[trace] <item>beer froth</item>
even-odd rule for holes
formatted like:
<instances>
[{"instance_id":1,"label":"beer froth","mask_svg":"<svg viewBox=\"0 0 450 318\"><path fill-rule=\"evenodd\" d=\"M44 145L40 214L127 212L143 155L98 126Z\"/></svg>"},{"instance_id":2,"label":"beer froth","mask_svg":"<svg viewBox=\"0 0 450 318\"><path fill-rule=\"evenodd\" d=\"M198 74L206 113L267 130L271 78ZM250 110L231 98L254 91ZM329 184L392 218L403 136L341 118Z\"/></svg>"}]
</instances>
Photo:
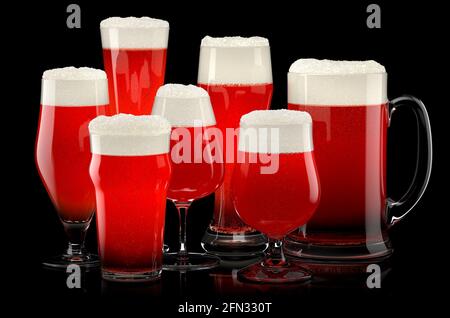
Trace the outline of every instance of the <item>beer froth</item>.
<instances>
[{"instance_id":1,"label":"beer froth","mask_svg":"<svg viewBox=\"0 0 450 318\"><path fill-rule=\"evenodd\" d=\"M119 114L112 116L99 116L89 123L89 129L91 140L91 152L97 154L117 156L132 156L153 155L165 153L169 153L169 146L171 126L167 120L161 116L153 115L136 116L128 114Z\"/></svg>"},{"instance_id":2,"label":"beer froth","mask_svg":"<svg viewBox=\"0 0 450 318\"><path fill-rule=\"evenodd\" d=\"M166 118L173 126L180 127L192 127L211 126L216 124L216 122L209 96L206 90L197 86L192 85L172 84L166 84L158 89L153 106L152 114L156 115L160 115Z\"/></svg>"},{"instance_id":3,"label":"beer froth","mask_svg":"<svg viewBox=\"0 0 450 318\"><path fill-rule=\"evenodd\" d=\"M147 49L167 48L169 29L169 24L167 21L148 17L124 17L111 17L101 21L100 26L102 42L102 47L114 49L122 48Z\"/></svg>"},{"instance_id":4,"label":"beer froth","mask_svg":"<svg viewBox=\"0 0 450 318\"><path fill-rule=\"evenodd\" d=\"M383 104L387 102L387 75L384 66L372 60L366 61L342 61L307 59L299 59L291 65L288 75L288 104L309 105L344 106L377 105Z\"/></svg>"},{"instance_id":5,"label":"beer froth","mask_svg":"<svg viewBox=\"0 0 450 318\"><path fill-rule=\"evenodd\" d=\"M306 112L286 110L266 110L262 111L254 111L242 116L240 121L239 142L239 150L244 152L257 153L298 153L309 152L313 150L312 131L312 120L310 115Z\"/></svg>"},{"instance_id":6,"label":"beer froth","mask_svg":"<svg viewBox=\"0 0 450 318\"><path fill-rule=\"evenodd\" d=\"M57 68L48 70L44 72L42 78L41 105L46 106L89 106L104 105L108 104L108 93L106 73L102 70L86 67L75 67L71 66L69 67Z\"/></svg>"},{"instance_id":7,"label":"beer froth","mask_svg":"<svg viewBox=\"0 0 450 318\"><path fill-rule=\"evenodd\" d=\"M223 37L215 38L207 36L201 41L200 60L198 75L198 83L205 84L221 84L236 85L267 84L272 83L272 77L270 48L268 39L260 37L251 37L247 38L241 37Z\"/></svg>"}]
</instances>

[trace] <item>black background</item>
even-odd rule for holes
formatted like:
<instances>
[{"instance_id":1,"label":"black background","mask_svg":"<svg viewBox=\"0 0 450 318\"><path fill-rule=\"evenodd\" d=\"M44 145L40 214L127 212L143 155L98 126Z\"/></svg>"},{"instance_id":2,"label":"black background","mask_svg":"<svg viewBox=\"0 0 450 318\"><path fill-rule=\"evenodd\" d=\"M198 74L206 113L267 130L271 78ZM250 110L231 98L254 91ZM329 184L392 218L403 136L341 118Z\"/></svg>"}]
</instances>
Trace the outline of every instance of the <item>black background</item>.
<instances>
[{"instance_id":1,"label":"black background","mask_svg":"<svg viewBox=\"0 0 450 318\"><path fill-rule=\"evenodd\" d=\"M448 209L445 196L445 177L448 173L443 151L448 134L444 131L448 105L444 87L449 81L442 76L449 69L443 59L448 53L444 47L444 38L448 37L442 7L411 2L392 4L376 1L381 7L381 29L367 29L366 22L368 1L323 3L314 1L238 2L183 2L129 1L123 2L77 2L81 7L81 29L67 29L66 24L66 6L72 2L40 3L9 11L12 16L25 18L27 25L10 27L10 34L19 42L15 62L20 58L21 78L20 110L13 111L17 116L26 113L28 120L20 149L26 149L27 193L18 199L20 209L15 208L8 226L12 231L6 244L13 247L18 256L9 269L20 269L14 278L15 296L26 303L34 302L51 313L57 304L77 311L90 305L114 308L142 309L150 314L154 308L175 314L178 303L188 299L194 303L219 303L223 300L236 301L267 300L274 302L272 313L294 311L300 314L310 309L318 313L330 310L364 315L375 310L400 310L426 305L431 311L438 308L430 303L439 299L438 286L444 286L450 273L443 260L447 250L446 224ZM170 28L166 82L196 83L200 40L205 35L219 36L232 35L250 36L255 35L268 37L271 47L274 87L273 108L284 108L287 102L287 71L291 63L302 57L360 60L373 59L385 65L389 74L388 93L391 99L405 93L415 95L423 100L429 112L432 126L434 146L434 161L432 177L427 191L412 213L390 232L395 252L390 262L388 274L380 290L374 291L354 283L354 279L327 280L304 287L241 286L232 290L224 290L207 272L188 275L186 283L181 288L178 275L164 273L163 282L149 287L127 286L110 286L99 279L98 273L90 273L81 290L75 291L65 288L65 275L43 270L39 266L43 257L57 254L66 246L65 237L59 220L37 174L34 162L34 144L38 121L41 74L46 69L71 65L103 68L99 27L100 20L110 16L140 16L144 15L169 20ZM394 198L398 198L406 189L413 172L416 144L414 117L403 111L397 117L390 132L388 171L388 192ZM200 249L199 243L211 216L213 199L209 197L193 204L189 219L190 249ZM175 248L177 223L175 210L168 204L166 229L167 241ZM87 242L90 250L96 250L95 227L94 223L89 232ZM365 306L365 311L356 310L357 304ZM17 53L26 53L23 58Z\"/></svg>"}]
</instances>

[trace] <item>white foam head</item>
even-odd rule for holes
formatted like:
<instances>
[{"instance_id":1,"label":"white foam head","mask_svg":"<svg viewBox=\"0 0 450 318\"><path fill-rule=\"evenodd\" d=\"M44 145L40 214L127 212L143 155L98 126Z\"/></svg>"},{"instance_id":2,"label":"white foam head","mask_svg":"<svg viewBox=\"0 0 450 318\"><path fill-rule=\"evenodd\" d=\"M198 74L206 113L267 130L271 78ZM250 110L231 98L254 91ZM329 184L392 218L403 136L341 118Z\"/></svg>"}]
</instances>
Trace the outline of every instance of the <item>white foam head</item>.
<instances>
[{"instance_id":1,"label":"white foam head","mask_svg":"<svg viewBox=\"0 0 450 318\"><path fill-rule=\"evenodd\" d=\"M372 60L364 61L342 61L307 59L299 59L291 65L288 75L288 102L293 104L310 105L344 106L359 105L379 105L387 102L387 75L384 66Z\"/></svg>"},{"instance_id":2,"label":"white foam head","mask_svg":"<svg viewBox=\"0 0 450 318\"><path fill-rule=\"evenodd\" d=\"M66 67L48 70L44 72L42 77L41 98L41 105L46 106L89 106L106 105L109 103L108 98L108 87L106 73L102 70L85 67L75 68L77 67Z\"/></svg>"},{"instance_id":3,"label":"white foam head","mask_svg":"<svg viewBox=\"0 0 450 318\"><path fill-rule=\"evenodd\" d=\"M128 114L120 114L112 116L98 116L89 123L89 127L91 147L91 153L98 154L116 156L138 156L162 154L169 152L171 127L169 123L165 118L155 115L150 115L136 116Z\"/></svg>"},{"instance_id":4,"label":"white foam head","mask_svg":"<svg viewBox=\"0 0 450 318\"><path fill-rule=\"evenodd\" d=\"M247 38L241 37L230 37L214 38L207 35L201 42L199 67L198 74L198 83L207 84L226 84L230 85L249 84L265 84L272 83L272 74L270 50L269 42L266 38L258 37L251 37Z\"/></svg>"},{"instance_id":5,"label":"white foam head","mask_svg":"<svg viewBox=\"0 0 450 318\"><path fill-rule=\"evenodd\" d=\"M310 115L306 112L287 110L260 110L253 111L241 117L240 123L239 140L239 150L252 153L298 153L309 152L313 150L312 127L312 120Z\"/></svg>"},{"instance_id":6,"label":"white foam head","mask_svg":"<svg viewBox=\"0 0 450 318\"><path fill-rule=\"evenodd\" d=\"M119 49L158 49L167 48L169 31L169 23L164 20L157 19L146 17L128 17L124 18L118 17L111 17L101 21L100 25L102 44L102 48Z\"/></svg>"},{"instance_id":7,"label":"white foam head","mask_svg":"<svg viewBox=\"0 0 450 318\"><path fill-rule=\"evenodd\" d=\"M193 85L171 84L166 84L159 88L156 95L152 110L152 114L163 116L168 119L172 126L179 127L190 127L211 126L216 124L215 118L210 100L209 94L202 88Z\"/></svg>"}]
</instances>

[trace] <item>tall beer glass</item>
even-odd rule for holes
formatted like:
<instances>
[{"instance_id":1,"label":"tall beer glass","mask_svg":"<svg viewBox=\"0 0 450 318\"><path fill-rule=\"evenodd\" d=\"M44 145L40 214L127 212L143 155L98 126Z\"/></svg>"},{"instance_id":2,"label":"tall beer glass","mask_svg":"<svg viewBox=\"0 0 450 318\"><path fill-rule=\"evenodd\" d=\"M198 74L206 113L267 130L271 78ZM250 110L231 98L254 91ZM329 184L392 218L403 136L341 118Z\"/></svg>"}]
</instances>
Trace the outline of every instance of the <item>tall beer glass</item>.
<instances>
[{"instance_id":1,"label":"tall beer glass","mask_svg":"<svg viewBox=\"0 0 450 318\"><path fill-rule=\"evenodd\" d=\"M36 144L36 164L42 181L57 211L69 240L68 248L64 254L44 261L45 266L65 268L72 263L87 267L98 266L98 256L87 253L84 247L85 234L95 210L95 195L93 186L88 173L90 159L88 123L99 114L103 113L108 105L107 81L105 71L84 67L79 68L71 67L67 67L45 71L42 78L40 116Z\"/></svg>"},{"instance_id":2,"label":"tall beer glass","mask_svg":"<svg viewBox=\"0 0 450 318\"><path fill-rule=\"evenodd\" d=\"M430 175L432 150L430 125L426 109L421 101L411 96L405 96L389 101L387 97L387 74L384 67L374 61L337 61L306 59L300 59L292 65L288 74L288 95L289 109L305 111L310 113L313 119L314 139L317 164L322 187L322 198L316 213L306 226L289 236L285 246L290 254L313 258L345 260L362 259L389 256L392 252L387 230L411 210L423 194ZM395 109L401 108L410 108L418 118L419 143L416 173L406 194L398 201L389 198L386 191L386 161L388 128L392 120L396 121Z\"/></svg>"},{"instance_id":3,"label":"tall beer glass","mask_svg":"<svg viewBox=\"0 0 450 318\"><path fill-rule=\"evenodd\" d=\"M207 36L202 41L200 51L200 58L198 76L198 85L208 91L217 121L217 126L222 130L224 138L225 173L223 185L215 192L215 204L213 221L207 230L202 240L202 246L206 251L223 256L250 256L262 252L266 247L266 241L265 237L240 220L233 205L231 193L232 183L231 179L237 152L237 137L236 133L241 116L253 110L264 110L269 108L273 89L270 50L268 39L260 37L252 37L248 38L234 37L214 38Z\"/></svg>"},{"instance_id":4,"label":"tall beer glass","mask_svg":"<svg viewBox=\"0 0 450 318\"><path fill-rule=\"evenodd\" d=\"M145 281L159 279L162 267L163 240L167 189L171 172L169 154L170 124L161 116L137 116L120 114L111 117L99 116L89 124L91 143L92 159L89 172L95 187L97 208L97 227L99 248L103 278L108 280L131 281Z\"/></svg>"},{"instance_id":5,"label":"tall beer glass","mask_svg":"<svg viewBox=\"0 0 450 318\"><path fill-rule=\"evenodd\" d=\"M158 89L152 113L163 116L168 119L172 126L171 148L172 174L167 196L175 205L179 214L179 251L174 253L166 253L164 257L164 269L181 271L209 269L218 265L220 260L216 257L198 253L187 252L186 235L187 213L190 206L193 201L213 193L221 183L224 174L221 138L221 131L216 128L216 123L209 96L205 90L197 86L176 84L167 84Z\"/></svg>"},{"instance_id":6,"label":"tall beer glass","mask_svg":"<svg viewBox=\"0 0 450 318\"><path fill-rule=\"evenodd\" d=\"M167 21L145 17L138 18L132 17L123 18L113 17L102 21L100 25L103 52L104 66L108 76L110 103L108 110L108 115L120 113L127 113L137 115L149 115L157 89L163 84L164 80L169 29L169 25Z\"/></svg>"},{"instance_id":7,"label":"tall beer glass","mask_svg":"<svg viewBox=\"0 0 450 318\"><path fill-rule=\"evenodd\" d=\"M234 203L241 218L248 224L268 236L269 240L269 247L267 255L263 261L245 268L238 272L240 278L256 282L279 283L302 281L310 278L310 273L293 262L287 260L283 253L282 245L284 236L309 220L318 206L320 195L320 190L314 157L312 134L312 119L308 113L285 110L269 110L267 111L254 111L242 117L240 122L239 145L239 160L234 170L233 181L233 191Z\"/></svg>"}]
</instances>

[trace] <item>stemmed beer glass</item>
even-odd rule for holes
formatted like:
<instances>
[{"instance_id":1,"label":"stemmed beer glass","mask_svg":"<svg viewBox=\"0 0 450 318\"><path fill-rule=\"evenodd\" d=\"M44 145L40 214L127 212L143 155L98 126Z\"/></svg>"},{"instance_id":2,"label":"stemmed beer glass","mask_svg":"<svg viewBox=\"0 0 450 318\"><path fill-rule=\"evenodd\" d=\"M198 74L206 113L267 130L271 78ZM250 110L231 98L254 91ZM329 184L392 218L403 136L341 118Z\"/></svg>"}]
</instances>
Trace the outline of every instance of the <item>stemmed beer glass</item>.
<instances>
[{"instance_id":1,"label":"stemmed beer glass","mask_svg":"<svg viewBox=\"0 0 450 318\"><path fill-rule=\"evenodd\" d=\"M238 276L242 279L257 282L277 283L303 281L310 278L308 271L285 258L282 247L283 239L287 234L308 221L314 213L319 203L320 191L313 150L312 131L312 119L308 113L285 110L271 110L267 111L254 111L241 117L238 150L238 161L233 176L233 196L236 209L244 222L267 235L269 239L269 248L267 254L262 262L246 267L238 272Z\"/></svg>"},{"instance_id":2,"label":"stemmed beer glass","mask_svg":"<svg viewBox=\"0 0 450 318\"><path fill-rule=\"evenodd\" d=\"M57 211L69 240L68 248L64 254L44 261L45 266L60 268L64 268L73 263L86 267L98 266L99 262L97 256L87 252L84 247L85 234L89 226L95 210L95 194L93 185L89 177L89 163L91 159L89 140L88 123L99 114L104 113L108 103L108 95L106 73L100 70L84 67L79 68L71 67L67 67L45 71L42 78L41 106L35 153L38 171L42 181Z\"/></svg>"},{"instance_id":3,"label":"stemmed beer glass","mask_svg":"<svg viewBox=\"0 0 450 318\"><path fill-rule=\"evenodd\" d=\"M224 174L220 132L216 127L216 123L208 93L202 88L193 85L167 84L158 89L153 107L152 114L160 115L168 119L172 126L171 145L172 175L167 196L175 205L179 214L179 252L166 253L164 259L164 269L180 271L208 269L217 266L219 262L218 257L197 253L188 252L186 244L186 234L187 212L193 201L213 193L220 185Z\"/></svg>"}]
</instances>

